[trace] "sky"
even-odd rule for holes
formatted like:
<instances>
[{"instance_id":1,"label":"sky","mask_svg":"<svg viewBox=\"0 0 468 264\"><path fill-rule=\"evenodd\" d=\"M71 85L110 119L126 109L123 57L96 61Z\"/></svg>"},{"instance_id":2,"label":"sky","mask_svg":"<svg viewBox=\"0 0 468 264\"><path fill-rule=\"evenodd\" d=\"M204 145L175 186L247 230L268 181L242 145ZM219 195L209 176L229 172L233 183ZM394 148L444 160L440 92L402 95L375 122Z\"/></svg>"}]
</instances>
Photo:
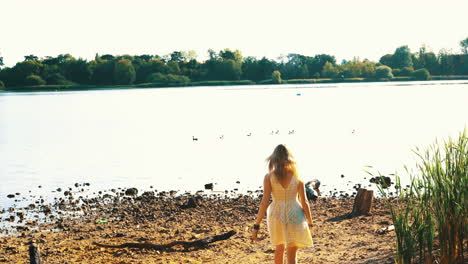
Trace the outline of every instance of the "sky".
<instances>
[{"instance_id":1,"label":"sky","mask_svg":"<svg viewBox=\"0 0 468 264\"><path fill-rule=\"evenodd\" d=\"M96 53L119 55L128 54L133 55L150 54L165 55L175 51L196 50L199 62L206 59L208 48L217 51L227 48L240 50L243 56L265 57L273 59L291 52L309 56L324 53L336 56L338 62L355 57L377 61L382 55L393 52L398 46L407 45L415 53L423 44L436 53L443 48L456 53L460 52L459 42L468 36L468 0L396 0L392 1L370 0L291 0L287 1L265 0L134 0L130 1L112 0L0 0L0 54L7 66L12 66L23 59L25 55L33 54L40 57L69 53L76 57L92 60Z\"/></svg>"}]
</instances>

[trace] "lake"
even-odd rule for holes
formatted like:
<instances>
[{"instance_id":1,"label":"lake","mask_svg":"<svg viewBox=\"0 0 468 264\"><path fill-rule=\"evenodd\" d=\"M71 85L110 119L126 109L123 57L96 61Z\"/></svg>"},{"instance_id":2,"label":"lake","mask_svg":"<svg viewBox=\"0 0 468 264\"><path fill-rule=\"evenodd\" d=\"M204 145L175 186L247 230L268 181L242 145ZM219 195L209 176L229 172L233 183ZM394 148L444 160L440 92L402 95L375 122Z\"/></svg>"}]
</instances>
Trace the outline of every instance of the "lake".
<instances>
[{"instance_id":1,"label":"lake","mask_svg":"<svg viewBox=\"0 0 468 264\"><path fill-rule=\"evenodd\" d=\"M322 183L321 191L325 194L338 190L351 190L355 183L369 185L369 177L364 171L369 164L384 174L402 171L405 164L412 165L416 159L412 151L416 146L424 148L438 139L456 136L468 125L468 81L413 82L243 86L174 88L20 93L0 91L0 209L25 203L30 195L40 195L47 201L62 195L55 190L60 187L64 190L76 183L87 183L85 194L121 187L138 187L140 192L153 188L159 191L177 190L181 193L202 190L205 183L214 183L214 191L236 190L240 192L259 190L266 170L265 159L279 142L286 144L295 155L301 176L306 181L317 177ZM6 196L21 192L16 202Z\"/></svg>"}]
</instances>

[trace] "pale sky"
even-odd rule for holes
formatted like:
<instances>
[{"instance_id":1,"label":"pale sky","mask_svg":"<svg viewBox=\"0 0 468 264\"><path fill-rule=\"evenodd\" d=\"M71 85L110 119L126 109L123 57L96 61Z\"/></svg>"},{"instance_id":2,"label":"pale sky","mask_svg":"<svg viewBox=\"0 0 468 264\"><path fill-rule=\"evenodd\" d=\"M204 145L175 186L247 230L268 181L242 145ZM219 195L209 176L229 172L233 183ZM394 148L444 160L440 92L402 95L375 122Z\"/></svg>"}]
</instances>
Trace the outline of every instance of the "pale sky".
<instances>
[{"instance_id":1,"label":"pale sky","mask_svg":"<svg viewBox=\"0 0 468 264\"><path fill-rule=\"evenodd\" d=\"M199 60L205 60L209 48L218 51L225 48L239 49L244 56L266 57L274 59L283 54L298 53L309 56L324 53L336 56L338 63L343 59L351 59L355 56L376 61L384 54L393 52L399 46L407 44L414 53L424 44L436 52L443 48L460 53L459 42L468 36L468 0L397 0L391 1L369 0L292 0L286 1L264 0L238 0L234 1L220 0L134 0L130 1L112 0L0 0L0 55L7 66L12 66L26 55L33 54L40 57L69 53L76 57L93 59L95 54L131 55L152 54L164 55L173 51L196 50Z\"/></svg>"}]
</instances>

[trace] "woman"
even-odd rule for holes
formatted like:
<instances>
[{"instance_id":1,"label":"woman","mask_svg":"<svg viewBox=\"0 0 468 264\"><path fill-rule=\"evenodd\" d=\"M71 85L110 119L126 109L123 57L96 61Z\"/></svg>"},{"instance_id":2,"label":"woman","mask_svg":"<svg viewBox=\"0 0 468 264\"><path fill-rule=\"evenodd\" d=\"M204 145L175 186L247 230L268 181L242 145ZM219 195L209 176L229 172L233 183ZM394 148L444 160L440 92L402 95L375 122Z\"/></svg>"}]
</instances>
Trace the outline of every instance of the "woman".
<instances>
[{"instance_id":1,"label":"woman","mask_svg":"<svg viewBox=\"0 0 468 264\"><path fill-rule=\"evenodd\" d=\"M306 198L304 182L299 179L295 162L290 152L284 145L281 144L276 147L271 155L267 158L269 173L264 176L264 190L262 199L255 224L253 229L252 238L256 240L261 221L268 207L267 216L268 229L272 243L276 246L275 253L275 264L282 264L285 247L287 252L287 264L296 264L296 252L299 247L313 246L312 237L312 222L309 204ZM268 206L270 199L271 195L274 201Z\"/></svg>"}]
</instances>

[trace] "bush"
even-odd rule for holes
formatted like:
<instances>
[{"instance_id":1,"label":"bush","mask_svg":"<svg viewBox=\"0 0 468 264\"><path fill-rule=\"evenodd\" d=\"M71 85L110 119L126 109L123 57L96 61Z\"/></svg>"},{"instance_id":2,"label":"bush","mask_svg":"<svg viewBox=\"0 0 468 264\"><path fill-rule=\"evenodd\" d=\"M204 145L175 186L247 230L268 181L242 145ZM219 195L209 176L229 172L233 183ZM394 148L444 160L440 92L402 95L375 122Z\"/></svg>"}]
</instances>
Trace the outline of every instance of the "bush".
<instances>
[{"instance_id":1,"label":"bush","mask_svg":"<svg viewBox=\"0 0 468 264\"><path fill-rule=\"evenodd\" d=\"M401 74L402 70L398 68L394 68L396 69L392 69L392 72L393 76L403 76Z\"/></svg>"},{"instance_id":2,"label":"bush","mask_svg":"<svg viewBox=\"0 0 468 264\"><path fill-rule=\"evenodd\" d=\"M28 75L30 76L26 77L24 81L25 85L31 86L44 85L46 84L46 81L41 78L40 76L36 75Z\"/></svg>"},{"instance_id":3,"label":"bush","mask_svg":"<svg viewBox=\"0 0 468 264\"><path fill-rule=\"evenodd\" d=\"M171 74L153 73L147 77L146 81L150 83L157 83L171 85L175 85L173 84L180 85L185 85L189 83L191 81L188 77L180 75Z\"/></svg>"},{"instance_id":4,"label":"bush","mask_svg":"<svg viewBox=\"0 0 468 264\"><path fill-rule=\"evenodd\" d=\"M392 79L393 77L392 70L390 67L386 66L379 66L378 68L377 66L375 73L375 77L379 79Z\"/></svg>"},{"instance_id":5,"label":"bush","mask_svg":"<svg viewBox=\"0 0 468 264\"><path fill-rule=\"evenodd\" d=\"M275 84L280 84L282 83L281 74L279 71L275 70L274 72L273 70L272 77L272 82Z\"/></svg>"},{"instance_id":6,"label":"bush","mask_svg":"<svg viewBox=\"0 0 468 264\"><path fill-rule=\"evenodd\" d=\"M413 74L414 70L412 67L406 67L402 68L400 75L401 76L411 76Z\"/></svg>"},{"instance_id":7,"label":"bush","mask_svg":"<svg viewBox=\"0 0 468 264\"><path fill-rule=\"evenodd\" d=\"M419 69L415 71L414 71L412 75L414 79L419 80L429 80L431 78L430 74L428 70L424 68L420 69Z\"/></svg>"},{"instance_id":8,"label":"bush","mask_svg":"<svg viewBox=\"0 0 468 264\"><path fill-rule=\"evenodd\" d=\"M46 80L47 84L52 85L68 85L73 83L71 82L65 78L62 74L58 73L56 73L47 77Z\"/></svg>"},{"instance_id":9,"label":"bush","mask_svg":"<svg viewBox=\"0 0 468 264\"><path fill-rule=\"evenodd\" d=\"M290 79L286 81L288 82L286 83L293 84L303 84L316 83L317 81L317 79Z\"/></svg>"},{"instance_id":10,"label":"bush","mask_svg":"<svg viewBox=\"0 0 468 264\"><path fill-rule=\"evenodd\" d=\"M0 80L0 89L6 88L5 87L5 86L3 82L3 81Z\"/></svg>"},{"instance_id":11,"label":"bush","mask_svg":"<svg viewBox=\"0 0 468 264\"><path fill-rule=\"evenodd\" d=\"M252 85L256 83L250 80L240 80L238 81L208 81L192 82L188 85L193 86L214 86L233 85Z\"/></svg>"}]
</instances>

